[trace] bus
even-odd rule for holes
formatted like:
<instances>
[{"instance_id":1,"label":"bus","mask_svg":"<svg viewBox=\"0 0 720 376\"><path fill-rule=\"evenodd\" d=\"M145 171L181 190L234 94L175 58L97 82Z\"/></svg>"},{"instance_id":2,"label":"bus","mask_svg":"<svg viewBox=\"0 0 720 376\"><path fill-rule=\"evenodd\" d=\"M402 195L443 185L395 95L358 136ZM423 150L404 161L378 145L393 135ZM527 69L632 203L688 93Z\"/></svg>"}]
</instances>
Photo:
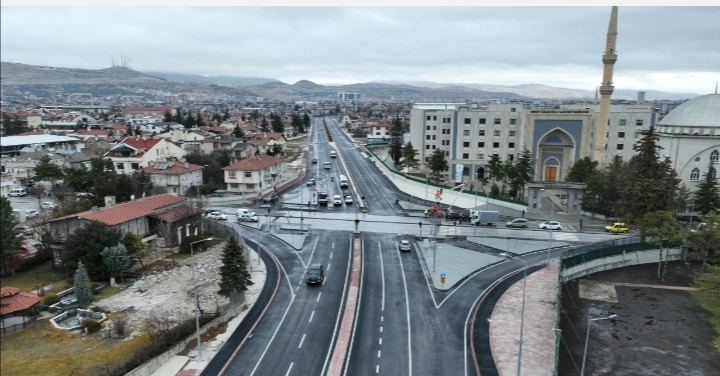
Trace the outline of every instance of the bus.
<instances>
[{"instance_id":1,"label":"bus","mask_svg":"<svg viewBox=\"0 0 720 376\"><path fill-rule=\"evenodd\" d=\"M343 175L340 175L339 179L340 187L342 188L344 188L348 187L349 183L347 177Z\"/></svg>"}]
</instances>

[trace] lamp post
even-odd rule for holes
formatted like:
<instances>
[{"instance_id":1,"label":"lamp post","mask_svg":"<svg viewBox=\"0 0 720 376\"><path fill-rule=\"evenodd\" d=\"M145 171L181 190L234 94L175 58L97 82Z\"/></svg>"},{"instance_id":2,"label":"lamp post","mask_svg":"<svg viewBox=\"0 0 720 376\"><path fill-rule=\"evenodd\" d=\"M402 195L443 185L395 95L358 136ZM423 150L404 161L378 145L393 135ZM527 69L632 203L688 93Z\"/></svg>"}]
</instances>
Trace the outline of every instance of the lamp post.
<instances>
[{"instance_id":1,"label":"lamp post","mask_svg":"<svg viewBox=\"0 0 720 376\"><path fill-rule=\"evenodd\" d=\"M198 360L202 362L202 353L200 335L199 312L199 299L197 291L197 286L195 278L195 264L196 260L193 259L194 255L194 251L193 246L194 244L214 239L211 237L204 239L193 242L190 243L191 257L192 261L191 266L191 279L193 287L195 303L195 308L194 312L196 325L196 336L198 352Z\"/></svg>"},{"instance_id":2,"label":"lamp post","mask_svg":"<svg viewBox=\"0 0 720 376\"><path fill-rule=\"evenodd\" d=\"M523 262L524 266L523 275L523 287L522 300L521 313L520 328L519 343L518 358L517 375L520 376L521 374L522 349L523 345L523 339L524 317L525 306L526 286L526 282L527 270L528 266L526 261L523 260L511 255L508 253L501 253L501 256L512 258L519 261ZM509 250L510 237L508 238L507 249Z\"/></svg>"},{"instance_id":3,"label":"lamp post","mask_svg":"<svg viewBox=\"0 0 720 376\"><path fill-rule=\"evenodd\" d=\"M581 376L584 376L584 371L586 362L586 358L588 346L589 338L591 323L594 321L609 319L613 318L617 316L616 314L610 314L609 316L592 319L588 318L585 343L583 355L583 357L581 369Z\"/></svg>"}]
</instances>

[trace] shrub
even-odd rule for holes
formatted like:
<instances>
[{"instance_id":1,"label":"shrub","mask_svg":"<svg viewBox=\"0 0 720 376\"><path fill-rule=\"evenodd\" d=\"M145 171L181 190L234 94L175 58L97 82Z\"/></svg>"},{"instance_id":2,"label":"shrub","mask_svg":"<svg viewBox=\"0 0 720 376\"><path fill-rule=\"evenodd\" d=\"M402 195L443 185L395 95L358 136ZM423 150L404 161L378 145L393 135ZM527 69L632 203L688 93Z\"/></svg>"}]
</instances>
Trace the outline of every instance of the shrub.
<instances>
[{"instance_id":1,"label":"shrub","mask_svg":"<svg viewBox=\"0 0 720 376\"><path fill-rule=\"evenodd\" d=\"M83 320L83 326L85 326L85 329L88 334L92 334L97 332L102 328L102 324L99 322L91 320ZM84 323L88 322L87 325Z\"/></svg>"},{"instance_id":2,"label":"shrub","mask_svg":"<svg viewBox=\"0 0 720 376\"><path fill-rule=\"evenodd\" d=\"M43 304L49 306L54 304L60 302L61 298L57 295L56 294L52 294L43 298L42 301Z\"/></svg>"},{"instance_id":3,"label":"shrub","mask_svg":"<svg viewBox=\"0 0 720 376\"><path fill-rule=\"evenodd\" d=\"M180 246L180 253L191 253L190 244L208 238L208 235L192 235L184 238ZM203 245L202 243L198 243L193 246L193 251L200 251Z\"/></svg>"}]
</instances>

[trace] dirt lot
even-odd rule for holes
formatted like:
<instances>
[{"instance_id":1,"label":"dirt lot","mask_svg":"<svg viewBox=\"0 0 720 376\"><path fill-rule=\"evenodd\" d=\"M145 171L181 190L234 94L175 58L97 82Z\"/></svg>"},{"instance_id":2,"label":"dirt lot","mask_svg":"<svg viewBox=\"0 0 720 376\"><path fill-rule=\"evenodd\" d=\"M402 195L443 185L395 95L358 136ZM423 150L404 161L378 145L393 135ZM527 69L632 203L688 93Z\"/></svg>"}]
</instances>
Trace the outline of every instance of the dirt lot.
<instances>
[{"instance_id":1,"label":"dirt lot","mask_svg":"<svg viewBox=\"0 0 720 376\"><path fill-rule=\"evenodd\" d=\"M563 341L560 346L559 376L580 375L588 318L606 317L610 312L618 315L614 319L592 321L584 375L645 376L670 375L717 375L720 369L720 355L711 344L716 335L712 325L706 320L712 315L696 302L689 291L670 289L674 286L688 287L691 279L688 268L680 262L669 263L664 283L657 278L658 272L657 264L640 265L593 274L589 278L570 282L563 287L562 307L568 315L561 314L561 325ZM659 285L655 288L623 285L623 284Z\"/></svg>"}]
</instances>

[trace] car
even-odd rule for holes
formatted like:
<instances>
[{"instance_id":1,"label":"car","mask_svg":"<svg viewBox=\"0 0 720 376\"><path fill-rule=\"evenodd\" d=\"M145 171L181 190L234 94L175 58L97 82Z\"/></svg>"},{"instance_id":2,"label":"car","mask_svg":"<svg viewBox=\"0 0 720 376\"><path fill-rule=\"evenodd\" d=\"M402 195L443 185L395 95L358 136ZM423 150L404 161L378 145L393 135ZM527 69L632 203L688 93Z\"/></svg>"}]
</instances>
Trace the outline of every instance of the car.
<instances>
[{"instance_id":1,"label":"car","mask_svg":"<svg viewBox=\"0 0 720 376\"><path fill-rule=\"evenodd\" d=\"M562 230L562 226L560 222L554 221L547 221L539 224L539 229L554 230Z\"/></svg>"},{"instance_id":2,"label":"car","mask_svg":"<svg viewBox=\"0 0 720 376\"><path fill-rule=\"evenodd\" d=\"M512 220L507 222L506 221L506 226L509 227L527 228L527 224L528 220L524 218L516 218Z\"/></svg>"},{"instance_id":3,"label":"car","mask_svg":"<svg viewBox=\"0 0 720 376\"><path fill-rule=\"evenodd\" d=\"M224 209L216 208L208 208L204 210L204 215L206 216L211 213L216 212L218 212L222 214L227 214L227 213Z\"/></svg>"},{"instance_id":4,"label":"car","mask_svg":"<svg viewBox=\"0 0 720 376\"><path fill-rule=\"evenodd\" d=\"M407 240L401 240L398 244L398 249L401 251L407 252L411 251L411 243Z\"/></svg>"},{"instance_id":5,"label":"car","mask_svg":"<svg viewBox=\"0 0 720 376\"><path fill-rule=\"evenodd\" d=\"M76 192L76 197L81 198L87 198L95 196L91 193L85 192L78 192L77 194Z\"/></svg>"},{"instance_id":6,"label":"car","mask_svg":"<svg viewBox=\"0 0 720 376\"><path fill-rule=\"evenodd\" d=\"M348 205L352 204L353 202L352 196L350 195L346 195L344 199L345 200L345 204Z\"/></svg>"},{"instance_id":7,"label":"car","mask_svg":"<svg viewBox=\"0 0 720 376\"><path fill-rule=\"evenodd\" d=\"M333 205L337 205L341 206L343 202L343 200L341 196L339 195L334 195L333 198Z\"/></svg>"},{"instance_id":8,"label":"car","mask_svg":"<svg viewBox=\"0 0 720 376\"><path fill-rule=\"evenodd\" d=\"M27 209L29 210L25 210L25 217L29 219L29 218L33 218L39 216L39 211L35 209Z\"/></svg>"},{"instance_id":9,"label":"car","mask_svg":"<svg viewBox=\"0 0 720 376\"><path fill-rule=\"evenodd\" d=\"M316 185L316 181L313 177L312 179L308 180L306 184L308 186L312 186Z\"/></svg>"},{"instance_id":10,"label":"car","mask_svg":"<svg viewBox=\"0 0 720 376\"><path fill-rule=\"evenodd\" d=\"M315 284L322 284L324 280L324 266L321 264L311 264L306 273L306 285Z\"/></svg>"},{"instance_id":11,"label":"car","mask_svg":"<svg viewBox=\"0 0 720 376\"><path fill-rule=\"evenodd\" d=\"M628 232L629 228L628 227L625 223L619 222L617 222L611 225L605 226L605 230L606 232L617 233L624 233Z\"/></svg>"},{"instance_id":12,"label":"car","mask_svg":"<svg viewBox=\"0 0 720 376\"><path fill-rule=\"evenodd\" d=\"M275 195L271 195L271 196L264 197L262 200L264 204L271 204L273 205L279 201L279 197Z\"/></svg>"},{"instance_id":13,"label":"car","mask_svg":"<svg viewBox=\"0 0 720 376\"><path fill-rule=\"evenodd\" d=\"M57 205L56 203L49 201L45 201L47 202L42 202L40 206L41 206L42 209L54 209Z\"/></svg>"},{"instance_id":14,"label":"car","mask_svg":"<svg viewBox=\"0 0 720 376\"><path fill-rule=\"evenodd\" d=\"M206 215L208 219L219 220L227 220L227 215L223 213L219 212L212 212Z\"/></svg>"},{"instance_id":15,"label":"car","mask_svg":"<svg viewBox=\"0 0 720 376\"><path fill-rule=\"evenodd\" d=\"M21 238L25 236L26 235L31 235L35 232L34 231L30 226L24 225L15 225L14 229L16 233L16 237Z\"/></svg>"},{"instance_id":16,"label":"car","mask_svg":"<svg viewBox=\"0 0 720 376\"><path fill-rule=\"evenodd\" d=\"M312 158L312 164L317 164L318 162L317 158Z\"/></svg>"}]
</instances>

